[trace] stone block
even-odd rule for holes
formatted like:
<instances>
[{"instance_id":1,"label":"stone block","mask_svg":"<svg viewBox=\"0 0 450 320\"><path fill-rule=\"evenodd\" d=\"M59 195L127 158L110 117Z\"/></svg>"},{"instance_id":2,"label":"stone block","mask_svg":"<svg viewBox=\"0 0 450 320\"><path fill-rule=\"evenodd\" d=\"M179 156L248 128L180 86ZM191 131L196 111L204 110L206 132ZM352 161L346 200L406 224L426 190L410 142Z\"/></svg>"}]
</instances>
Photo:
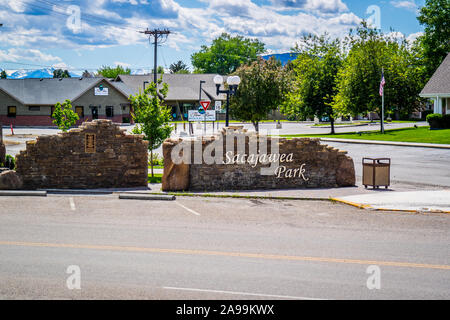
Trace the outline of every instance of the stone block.
<instances>
[{"instance_id":1,"label":"stone block","mask_svg":"<svg viewBox=\"0 0 450 320\"><path fill-rule=\"evenodd\" d=\"M7 170L0 173L0 190L14 190L21 189L23 185L23 182L21 178L15 171L11 170Z\"/></svg>"}]
</instances>

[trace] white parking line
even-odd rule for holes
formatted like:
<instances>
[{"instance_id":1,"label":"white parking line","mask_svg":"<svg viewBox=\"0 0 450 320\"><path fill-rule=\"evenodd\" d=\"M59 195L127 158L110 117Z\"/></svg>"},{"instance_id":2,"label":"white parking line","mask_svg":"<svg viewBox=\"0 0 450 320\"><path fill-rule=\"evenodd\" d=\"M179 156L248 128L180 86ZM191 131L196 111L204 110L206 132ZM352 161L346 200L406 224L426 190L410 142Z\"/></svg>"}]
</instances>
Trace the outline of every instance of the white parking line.
<instances>
[{"instance_id":1,"label":"white parking line","mask_svg":"<svg viewBox=\"0 0 450 320\"><path fill-rule=\"evenodd\" d=\"M189 208L188 208L185 206L176 201L175 202L176 204L181 207L193 214L199 216L201 215L197 212Z\"/></svg>"},{"instance_id":2,"label":"white parking line","mask_svg":"<svg viewBox=\"0 0 450 320\"><path fill-rule=\"evenodd\" d=\"M303 300L327 300L325 299L314 298L306 297L295 296L277 295L265 294L255 293L241 292L229 291L217 290L201 289L189 288L169 287L162 287L163 289L172 290L191 291L198 292L202 292L217 293L224 294L237 295L254 296L272 298L288 299Z\"/></svg>"},{"instance_id":3,"label":"white parking line","mask_svg":"<svg viewBox=\"0 0 450 320\"><path fill-rule=\"evenodd\" d=\"M74 200L71 196L69 199L70 207L72 211L75 211L76 209L75 205Z\"/></svg>"}]
</instances>

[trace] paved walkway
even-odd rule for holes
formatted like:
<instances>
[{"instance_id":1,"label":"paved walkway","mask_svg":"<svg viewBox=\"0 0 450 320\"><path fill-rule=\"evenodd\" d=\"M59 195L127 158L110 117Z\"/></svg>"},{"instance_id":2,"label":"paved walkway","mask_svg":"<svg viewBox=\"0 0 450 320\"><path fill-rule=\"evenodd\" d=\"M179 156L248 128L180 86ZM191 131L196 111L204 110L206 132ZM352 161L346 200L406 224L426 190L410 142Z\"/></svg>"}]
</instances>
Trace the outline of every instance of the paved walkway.
<instances>
[{"instance_id":1,"label":"paved walkway","mask_svg":"<svg viewBox=\"0 0 450 320\"><path fill-rule=\"evenodd\" d=\"M405 142L389 141L367 140L352 139L330 138L320 138L321 141L334 142L348 143L359 144L384 145L396 146L411 147L433 148L446 149L450 149L450 144L425 143Z\"/></svg>"},{"instance_id":2,"label":"paved walkway","mask_svg":"<svg viewBox=\"0 0 450 320\"><path fill-rule=\"evenodd\" d=\"M431 212L440 212L450 213L450 189L444 189L446 190L424 191L396 192L388 193L364 194L340 197L336 200L349 204L370 209L387 210Z\"/></svg>"}]
</instances>

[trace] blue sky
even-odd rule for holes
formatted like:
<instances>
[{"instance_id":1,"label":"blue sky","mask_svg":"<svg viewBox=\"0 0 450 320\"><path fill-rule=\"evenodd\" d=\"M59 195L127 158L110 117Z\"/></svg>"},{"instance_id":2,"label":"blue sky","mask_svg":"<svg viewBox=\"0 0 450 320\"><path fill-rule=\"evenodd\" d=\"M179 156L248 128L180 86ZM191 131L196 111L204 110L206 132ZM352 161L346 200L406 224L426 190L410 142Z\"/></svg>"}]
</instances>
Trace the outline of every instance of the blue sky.
<instances>
[{"instance_id":1,"label":"blue sky","mask_svg":"<svg viewBox=\"0 0 450 320\"><path fill-rule=\"evenodd\" d=\"M424 4L424 0L394 0L376 1L352 0L143 0L0 0L0 23L4 23L0 30L0 68L9 70L24 69L35 69L46 66L63 67L72 70L95 70L102 65L121 65L135 69L150 69L153 65L153 49L145 35L138 32L150 28L167 28L174 32L159 49L158 64L168 68L171 63L181 60L190 66L190 55L200 49L201 45L207 45L223 32L258 39L265 43L268 53L288 52L302 34L327 32L336 37L342 37L362 19L370 19L375 24L379 22L382 30L387 33L393 30L412 40L423 31L416 18L418 8Z\"/></svg>"}]
</instances>

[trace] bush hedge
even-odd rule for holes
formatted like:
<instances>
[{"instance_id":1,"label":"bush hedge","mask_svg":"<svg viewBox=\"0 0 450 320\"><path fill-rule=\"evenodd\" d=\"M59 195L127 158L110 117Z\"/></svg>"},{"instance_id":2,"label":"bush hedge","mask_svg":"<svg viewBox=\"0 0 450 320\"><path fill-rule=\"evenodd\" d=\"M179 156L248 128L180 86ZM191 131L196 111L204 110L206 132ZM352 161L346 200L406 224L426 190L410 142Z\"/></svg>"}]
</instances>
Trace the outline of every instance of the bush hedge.
<instances>
[{"instance_id":1,"label":"bush hedge","mask_svg":"<svg viewBox=\"0 0 450 320\"><path fill-rule=\"evenodd\" d=\"M444 115L435 113L427 115L426 119L430 126L430 129L450 129L450 114L448 114Z\"/></svg>"}]
</instances>

